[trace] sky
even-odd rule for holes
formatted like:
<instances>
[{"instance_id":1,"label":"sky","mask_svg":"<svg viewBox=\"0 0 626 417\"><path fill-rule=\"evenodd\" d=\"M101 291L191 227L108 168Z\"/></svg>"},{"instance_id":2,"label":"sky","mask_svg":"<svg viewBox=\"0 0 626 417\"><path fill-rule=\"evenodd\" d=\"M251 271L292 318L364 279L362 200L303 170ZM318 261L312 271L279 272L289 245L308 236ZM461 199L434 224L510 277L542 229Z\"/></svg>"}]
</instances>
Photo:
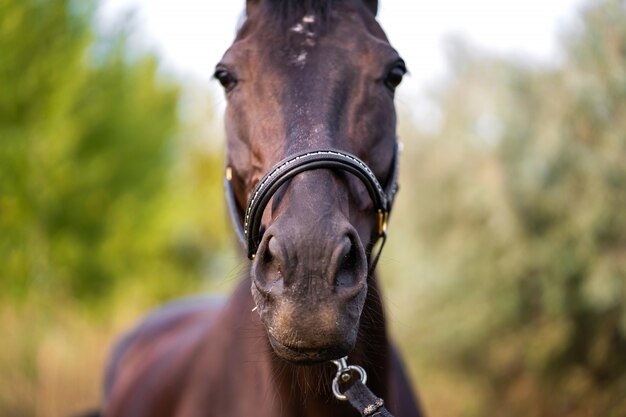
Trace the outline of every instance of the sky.
<instances>
[{"instance_id":1,"label":"sky","mask_svg":"<svg viewBox=\"0 0 626 417\"><path fill-rule=\"evenodd\" d=\"M558 36L564 29L573 24L577 11L585 0L380 0L378 19L390 40L407 64L411 75L403 81L400 93L414 100L416 109L428 112L428 102L420 99L439 80L445 77L448 68L445 56L446 41L453 37L461 38L482 49L496 53L518 57L540 64L553 65L558 64ZM104 28L125 17L130 11L135 34L134 41L137 47L155 51L162 57L164 70L186 79L218 89L211 80L215 65L233 40L237 24L243 16L245 0L102 0L97 20Z\"/></svg>"}]
</instances>

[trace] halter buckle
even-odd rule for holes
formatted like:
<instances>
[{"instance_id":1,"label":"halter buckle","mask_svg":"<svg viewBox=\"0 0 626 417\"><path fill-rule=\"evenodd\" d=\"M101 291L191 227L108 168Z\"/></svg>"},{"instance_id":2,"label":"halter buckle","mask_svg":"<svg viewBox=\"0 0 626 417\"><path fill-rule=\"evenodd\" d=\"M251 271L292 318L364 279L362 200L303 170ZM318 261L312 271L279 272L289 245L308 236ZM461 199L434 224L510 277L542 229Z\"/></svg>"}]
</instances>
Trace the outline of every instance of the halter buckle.
<instances>
[{"instance_id":1,"label":"halter buckle","mask_svg":"<svg viewBox=\"0 0 626 417\"><path fill-rule=\"evenodd\" d=\"M378 209L378 236L382 236L386 235L388 220L389 211L383 211L382 209Z\"/></svg>"}]
</instances>

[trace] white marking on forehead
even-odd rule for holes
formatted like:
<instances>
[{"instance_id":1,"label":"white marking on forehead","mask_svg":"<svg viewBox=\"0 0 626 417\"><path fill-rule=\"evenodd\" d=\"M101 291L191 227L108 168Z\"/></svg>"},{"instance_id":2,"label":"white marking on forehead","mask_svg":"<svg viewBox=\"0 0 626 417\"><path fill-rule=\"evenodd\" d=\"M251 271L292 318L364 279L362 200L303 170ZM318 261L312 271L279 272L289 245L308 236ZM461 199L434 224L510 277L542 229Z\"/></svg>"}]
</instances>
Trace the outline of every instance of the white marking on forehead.
<instances>
[{"instance_id":1,"label":"white marking on forehead","mask_svg":"<svg viewBox=\"0 0 626 417\"><path fill-rule=\"evenodd\" d=\"M301 36L300 41L301 42L300 47L301 48L299 52L295 52L291 59L294 64L300 67L304 67L306 63L306 59L308 53L306 49L315 46L315 42L314 39L316 35L314 31L315 15L306 15L302 17L301 21L292 26L288 31L296 33Z\"/></svg>"},{"instance_id":2,"label":"white marking on forehead","mask_svg":"<svg viewBox=\"0 0 626 417\"><path fill-rule=\"evenodd\" d=\"M305 51L301 51L300 54L295 57L295 63L300 66L304 66L306 62L307 52Z\"/></svg>"}]
</instances>

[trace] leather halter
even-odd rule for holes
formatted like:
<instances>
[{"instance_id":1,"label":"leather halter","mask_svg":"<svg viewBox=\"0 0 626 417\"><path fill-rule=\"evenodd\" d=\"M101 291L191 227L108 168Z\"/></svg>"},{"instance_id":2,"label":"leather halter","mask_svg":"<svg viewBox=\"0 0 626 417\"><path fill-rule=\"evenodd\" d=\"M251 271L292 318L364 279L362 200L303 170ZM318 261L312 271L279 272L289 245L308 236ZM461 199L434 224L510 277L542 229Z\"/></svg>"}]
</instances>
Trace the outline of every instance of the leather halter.
<instances>
[{"instance_id":1,"label":"leather halter","mask_svg":"<svg viewBox=\"0 0 626 417\"><path fill-rule=\"evenodd\" d=\"M247 250L248 259L254 260L259 245L263 235L261 228L261 221L264 211L272 196L286 181L303 172L316 169L335 169L350 172L362 181L374 203L378 222L378 235L372 246L381 238L385 241L387 220L398 188L397 181L399 160L398 153L398 143L395 142L391 171L383 188L375 175L365 162L350 153L332 149L307 150L291 155L274 165L255 186L248 200L242 223L231 182L232 174L228 166L225 181L226 195L231 218L242 244ZM374 269L382 248L382 244L369 269Z\"/></svg>"}]
</instances>

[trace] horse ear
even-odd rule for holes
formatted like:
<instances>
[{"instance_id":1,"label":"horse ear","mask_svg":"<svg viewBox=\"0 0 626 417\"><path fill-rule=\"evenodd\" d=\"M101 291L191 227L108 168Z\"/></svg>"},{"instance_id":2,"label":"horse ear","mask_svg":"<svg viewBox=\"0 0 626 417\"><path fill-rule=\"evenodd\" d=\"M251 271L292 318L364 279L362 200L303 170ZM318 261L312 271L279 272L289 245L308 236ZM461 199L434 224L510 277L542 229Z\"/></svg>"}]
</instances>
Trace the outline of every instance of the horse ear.
<instances>
[{"instance_id":1,"label":"horse ear","mask_svg":"<svg viewBox=\"0 0 626 417\"><path fill-rule=\"evenodd\" d=\"M261 1L259 0L247 0L246 3L246 14L247 16L251 16L258 7Z\"/></svg>"},{"instance_id":2,"label":"horse ear","mask_svg":"<svg viewBox=\"0 0 626 417\"><path fill-rule=\"evenodd\" d=\"M373 14L375 16L377 15L378 7L378 0L363 0L363 2L365 5Z\"/></svg>"}]
</instances>

